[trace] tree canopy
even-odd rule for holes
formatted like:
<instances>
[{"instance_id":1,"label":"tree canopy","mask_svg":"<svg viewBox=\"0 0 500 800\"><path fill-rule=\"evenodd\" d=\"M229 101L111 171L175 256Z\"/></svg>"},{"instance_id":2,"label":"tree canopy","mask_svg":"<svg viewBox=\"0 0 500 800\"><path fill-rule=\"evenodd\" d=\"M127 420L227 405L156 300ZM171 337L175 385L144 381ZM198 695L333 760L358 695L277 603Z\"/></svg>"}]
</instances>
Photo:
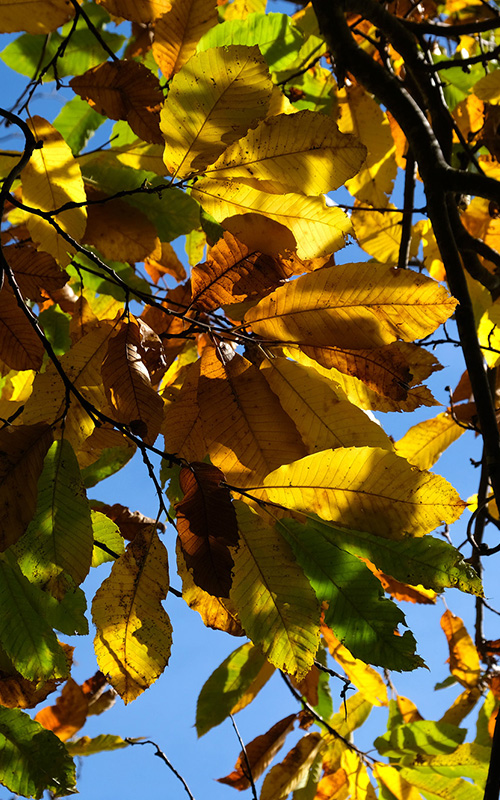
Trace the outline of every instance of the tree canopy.
<instances>
[{"instance_id":1,"label":"tree canopy","mask_svg":"<svg viewBox=\"0 0 500 800\"><path fill-rule=\"evenodd\" d=\"M208 627L235 637L235 649L198 691L196 726L199 737L250 704L275 672L282 672L298 710L281 720L266 719L262 734L244 746L224 784L257 797L256 782L264 775L260 800L379 800L494 799L500 788L499 642L483 629L483 569L499 549L500 451L497 366L500 361L500 69L500 8L487 0L321 0L266 8L266 0L0 0L0 32L12 35L0 55L5 65L27 77L25 89L13 107L0 110L13 149L1 150L0 436L0 784L24 797L65 796L76 790L74 758L142 743L106 733L93 738L80 734L88 715L105 712L116 695L128 705L167 671L172 642L168 605L185 602ZM447 609L440 622L449 646L449 684L456 683L460 693L439 720L424 720L414 702L396 693L389 674L425 666L404 617L404 603L430 604L449 587L468 593L475 608L475 631ZM158 495L155 511L92 500L92 489L136 458ZM428 470L464 433L481 438L483 453L464 500L448 480ZM443 410L425 381L441 368L436 345L461 347L465 370ZM88 634L92 619L97 672L81 685L72 678L73 650L63 637ZM368 754L353 737L374 706L388 707L388 720ZM51 121L31 111L38 92L49 82L70 98ZM407 433L396 442L383 431L383 414L393 411L408 415ZM89 572L113 565L93 597L81 588ZM297 726L304 734L284 757L274 757ZM166 545L176 528L176 563L170 563ZM434 415L418 423L411 412L428 407ZM182 578L182 593L169 585L169 570ZM453 527L465 515L466 542ZM461 723L475 709L470 730Z\"/></svg>"}]
</instances>

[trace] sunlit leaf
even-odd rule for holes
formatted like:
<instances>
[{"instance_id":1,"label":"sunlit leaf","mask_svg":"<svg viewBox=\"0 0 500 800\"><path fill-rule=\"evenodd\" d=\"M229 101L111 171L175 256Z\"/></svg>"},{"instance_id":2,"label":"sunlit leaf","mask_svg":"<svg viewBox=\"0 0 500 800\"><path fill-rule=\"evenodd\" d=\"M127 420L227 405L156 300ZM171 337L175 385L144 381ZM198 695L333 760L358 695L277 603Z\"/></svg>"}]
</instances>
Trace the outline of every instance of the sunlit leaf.
<instances>
[{"instance_id":1,"label":"sunlit leaf","mask_svg":"<svg viewBox=\"0 0 500 800\"><path fill-rule=\"evenodd\" d=\"M421 800L421 796L418 790L402 777L399 770L387 764L377 763L374 767L374 775L380 783L388 789L397 800Z\"/></svg>"},{"instance_id":2,"label":"sunlit leaf","mask_svg":"<svg viewBox=\"0 0 500 800\"><path fill-rule=\"evenodd\" d=\"M0 27L2 33L10 33L18 31L26 31L33 34L47 34L61 26L74 16L75 8L64 0L23 0L15 2L11 0L1 0L0 5L1 22Z\"/></svg>"},{"instance_id":3,"label":"sunlit leaf","mask_svg":"<svg viewBox=\"0 0 500 800\"><path fill-rule=\"evenodd\" d=\"M463 742L467 731L449 723L420 720L415 722L398 725L383 736L377 738L374 743L381 755L393 758L398 758L402 755L406 754L430 756L442 754L450 754Z\"/></svg>"},{"instance_id":4,"label":"sunlit leaf","mask_svg":"<svg viewBox=\"0 0 500 800\"><path fill-rule=\"evenodd\" d=\"M106 515L97 511L91 511L93 538L92 567L96 567L103 563L113 561L124 553L124 540L120 533L118 526Z\"/></svg>"},{"instance_id":5,"label":"sunlit leaf","mask_svg":"<svg viewBox=\"0 0 500 800\"><path fill-rule=\"evenodd\" d=\"M179 178L204 169L208 164L213 163L228 145L245 134L250 127L255 127L266 114L271 92L271 82L267 67L257 47L230 46L226 48L216 48L194 55L173 79L161 116L161 128L166 144L164 157L168 170Z\"/></svg>"},{"instance_id":6,"label":"sunlit leaf","mask_svg":"<svg viewBox=\"0 0 500 800\"><path fill-rule=\"evenodd\" d=\"M95 595L92 608L93 618L97 631L95 641L96 656L100 668L125 703L129 703L151 685L162 673L169 659L172 636L172 628L168 617L161 604L168 591L168 576L167 553L152 526L135 536L123 556L115 562L110 577L106 579Z\"/></svg>"},{"instance_id":7,"label":"sunlit leaf","mask_svg":"<svg viewBox=\"0 0 500 800\"><path fill-rule=\"evenodd\" d=\"M112 14L138 23L147 24L154 21L169 10L171 3L167 0L142 0L140 4L132 0L98 0L98 2Z\"/></svg>"},{"instance_id":8,"label":"sunlit leaf","mask_svg":"<svg viewBox=\"0 0 500 800\"><path fill-rule=\"evenodd\" d=\"M403 767L400 771L404 780L420 791L433 797L443 798L443 800L482 800L484 795L483 789L467 780L459 777L451 778L437 773L432 766L420 766L415 768L409 767Z\"/></svg>"},{"instance_id":9,"label":"sunlit leaf","mask_svg":"<svg viewBox=\"0 0 500 800\"><path fill-rule=\"evenodd\" d=\"M303 737L287 755L282 763L274 766L266 776L262 788L260 796L261 800L284 800L290 792L299 787L306 781L310 769L318 753L324 744L321 735L317 733L310 733Z\"/></svg>"},{"instance_id":10,"label":"sunlit leaf","mask_svg":"<svg viewBox=\"0 0 500 800\"><path fill-rule=\"evenodd\" d=\"M432 419L423 421L412 427L400 440L395 443L395 450L397 454L405 458L410 462L421 469L430 469L440 457L444 451L449 446L461 436L465 429L457 424L451 415L447 413L441 413Z\"/></svg>"},{"instance_id":11,"label":"sunlit leaf","mask_svg":"<svg viewBox=\"0 0 500 800\"><path fill-rule=\"evenodd\" d=\"M83 241L96 247L106 259L120 261L125 254L128 262L141 262L147 257L153 255L159 255L160 245L155 226L138 209L134 209L126 202L117 199L113 199L97 205L89 206L87 225ZM91 199L99 199L106 200L104 195L91 195Z\"/></svg>"},{"instance_id":12,"label":"sunlit leaf","mask_svg":"<svg viewBox=\"0 0 500 800\"><path fill-rule=\"evenodd\" d=\"M461 619L447 609L441 618L441 626L447 638L450 655L449 663L451 672L463 686L470 689L477 686L481 672L478 652Z\"/></svg>"},{"instance_id":13,"label":"sunlit leaf","mask_svg":"<svg viewBox=\"0 0 500 800\"><path fill-rule=\"evenodd\" d=\"M196 51L196 45L206 31L218 24L216 0L173 0L155 25L152 49L154 57L167 81L180 70Z\"/></svg>"},{"instance_id":14,"label":"sunlit leaf","mask_svg":"<svg viewBox=\"0 0 500 800\"><path fill-rule=\"evenodd\" d=\"M346 774L350 793L352 800L376 800L375 790L369 779L367 769L357 753L347 748L342 754L341 759L341 765Z\"/></svg>"},{"instance_id":15,"label":"sunlit leaf","mask_svg":"<svg viewBox=\"0 0 500 800\"><path fill-rule=\"evenodd\" d=\"M129 746L130 742L126 741L119 736L108 734L102 734L93 738L86 736L80 738L66 744L66 748L71 756L85 756L92 755L96 753L106 752L124 748Z\"/></svg>"},{"instance_id":16,"label":"sunlit leaf","mask_svg":"<svg viewBox=\"0 0 500 800\"><path fill-rule=\"evenodd\" d=\"M369 701L371 705L382 706L388 705L387 689L379 673L372 667L360 660L353 657L328 627L322 626L321 632L331 654L338 662L348 677L359 691L359 695Z\"/></svg>"},{"instance_id":17,"label":"sunlit leaf","mask_svg":"<svg viewBox=\"0 0 500 800\"><path fill-rule=\"evenodd\" d=\"M75 734L86 722L88 707L88 700L82 689L71 677L63 687L61 694L58 698L55 705L45 707L36 714L35 720L46 729L53 731L61 741L65 741Z\"/></svg>"}]
</instances>

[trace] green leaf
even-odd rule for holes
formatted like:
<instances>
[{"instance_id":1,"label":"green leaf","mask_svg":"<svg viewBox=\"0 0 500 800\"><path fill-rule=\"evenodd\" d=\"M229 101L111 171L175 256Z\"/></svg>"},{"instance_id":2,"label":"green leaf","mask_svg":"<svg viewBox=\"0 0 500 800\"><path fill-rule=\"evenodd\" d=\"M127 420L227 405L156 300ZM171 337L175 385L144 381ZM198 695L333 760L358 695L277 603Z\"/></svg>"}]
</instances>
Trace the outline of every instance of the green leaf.
<instances>
[{"instance_id":1,"label":"green leaf","mask_svg":"<svg viewBox=\"0 0 500 800\"><path fill-rule=\"evenodd\" d=\"M87 489L92 487L106 478L113 475L121 469L128 463L135 453L136 447L131 442L131 446L105 448L101 453L98 459L93 463L81 470L81 475L84 485Z\"/></svg>"},{"instance_id":2,"label":"green leaf","mask_svg":"<svg viewBox=\"0 0 500 800\"><path fill-rule=\"evenodd\" d=\"M92 738L84 736L74 741L66 742L66 748L71 756L88 756L97 753L122 749L129 746L129 742L123 740L120 736L109 734L102 734Z\"/></svg>"},{"instance_id":3,"label":"green leaf","mask_svg":"<svg viewBox=\"0 0 500 800\"><path fill-rule=\"evenodd\" d=\"M376 739L374 743L381 755L393 758L398 758L403 755L423 755L428 756L452 753L464 740L467 730L448 723L420 720L415 722L396 726L384 735Z\"/></svg>"},{"instance_id":4,"label":"green leaf","mask_svg":"<svg viewBox=\"0 0 500 800\"><path fill-rule=\"evenodd\" d=\"M85 163L82 168L83 176L95 182L96 187L110 196L121 190L139 188L145 181L152 187L165 185L166 189L159 194L137 194L123 199L133 206L141 210L156 228L161 241L169 241L200 227L200 207L194 199L178 188L169 188L163 179L152 172L127 167L112 160L112 150L92 161Z\"/></svg>"},{"instance_id":5,"label":"green leaf","mask_svg":"<svg viewBox=\"0 0 500 800\"><path fill-rule=\"evenodd\" d=\"M105 562L114 562L116 558L125 552L124 540L120 533L118 526L107 516L100 512L92 510L91 514L93 530L93 536L94 542L98 542L116 555L115 557L98 545L94 544L92 559L92 567L96 567Z\"/></svg>"},{"instance_id":6,"label":"green leaf","mask_svg":"<svg viewBox=\"0 0 500 800\"><path fill-rule=\"evenodd\" d=\"M108 277L108 273L92 262L83 254L76 254L72 263L80 266L80 274L83 273L83 284L87 290L93 291L97 294L104 294L110 296L119 301L125 301L125 291L119 283ZM128 285L132 289L150 295L151 291L149 284L143 279L137 275L132 265L120 262L107 261L101 257L108 267L113 270L120 280ZM76 268L70 265L66 271L71 275L77 275ZM85 267L90 268L90 272L85 271ZM75 291L78 284L73 284Z\"/></svg>"},{"instance_id":7,"label":"green leaf","mask_svg":"<svg viewBox=\"0 0 500 800\"><path fill-rule=\"evenodd\" d=\"M89 633L88 619L84 616L87 608L87 602L85 594L80 587L76 586L67 590L62 600L59 602L51 595L47 592L42 592L41 594L46 604L46 619L53 628L69 636L76 635L85 635Z\"/></svg>"},{"instance_id":8,"label":"green leaf","mask_svg":"<svg viewBox=\"0 0 500 800\"><path fill-rule=\"evenodd\" d=\"M212 728L222 723L229 715L233 709L250 687L267 661L261 650L250 643L246 643L231 653L211 675L202 688L198 698L196 714L196 727L198 736L202 736Z\"/></svg>"},{"instance_id":9,"label":"green leaf","mask_svg":"<svg viewBox=\"0 0 500 800\"><path fill-rule=\"evenodd\" d=\"M50 678L59 678L68 676L68 667L65 655L57 640L56 635L47 621L44 593L30 582L22 573L11 552L0 555L0 604L2 611L0 618L0 643L3 649L21 675L29 680L46 680Z\"/></svg>"},{"instance_id":10,"label":"green leaf","mask_svg":"<svg viewBox=\"0 0 500 800\"><path fill-rule=\"evenodd\" d=\"M54 127L59 131L71 149L74 156L78 155L85 146L93 134L102 124L106 122L106 118L90 107L88 103L75 95L62 109L53 122Z\"/></svg>"},{"instance_id":11,"label":"green leaf","mask_svg":"<svg viewBox=\"0 0 500 800\"><path fill-rule=\"evenodd\" d=\"M483 800L483 790L468 781L459 778L451 779L437 773L432 766L420 766L413 768L404 768L400 770L402 777L418 790L426 794L429 793L433 800L437 797L446 800Z\"/></svg>"},{"instance_id":12,"label":"green leaf","mask_svg":"<svg viewBox=\"0 0 500 800\"><path fill-rule=\"evenodd\" d=\"M461 777L465 778L469 778L475 783L483 788L486 782L491 751L491 746L482 746L475 743L465 743L458 746L455 751L448 755L437 756L433 757L430 764L435 772L449 778Z\"/></svg>"},{"instance_id":13,"label":"green leaf","mask_svg":"<svg viewBox=\"0 0 500 800\"><path fill-rule=\"evenodd\" d=\"M81 477L77 460L71 444L63 438L53 443L46 455L43 470L39 480L37 508L33 519L24 535L15 547L22 573L34 584L45 587L58 599L62 598L69 585L79 585L88 574L91 564L93 541L90 509Z\"/></svg>"},{"instance_id":14,"label":"green leaf","mask_svg":"<svg viewBox=\"0 0 500 800\"><path fill-rule=\"evenodd\" d=\"M314 708L323 719L329 719L333 712L333 706L330 688L330 679L328 674L324 671L320 671L318 685L318 703ZM327 666L327 656L326 649L321 641L316 656L316 660L324 666Z\"/></svg>"},{"instance_id":15,"label":"green leaf","mask_svg":"<svg viewBox=\"0 0 500 800\"><path fill-rule=\"evenodd\" d=\"M69 329L70 315L65 313L55 306L52 306L41 312L39 316L39 321L57 356L63 355L70 349L71 341L69 334Z\"/></svg>"},{"instance_id":16,"label":"green leaf","mask_svg":"<svg viewBox=\"0 0 500 800\"><path fill-rule=\"evenodd\" d=\"M401 624L405 624L404 614L392 601L384 598L380 583L361 560L333 544L330 538L324 535L324 529L328 532L328 526L309 524L304 525L291 519L282 519L276 525L291 546L298 561L304 569L316 593L318 600L328 602L328 609L325 614L325 622L355 657L371 664L395 670L410 670L422 665L422 661L415 653L415 641L410 631L406 631L402 636L395 635L394 630Z\"/></svg>"},{"instance_id":17,"label":"green leaf","mask_svg":"<svg viewBox=\"0 0 500 800\"><path fill-rule=\"evenodd\" d=\"M434 689L435 691L443 689L448 687L457 683L457 679L454 675L450 675L442 681L435 684Z\"/></svg>"},{"instance_id":18,"label":"green leaf","mask_svg":"<svg viewBox=\"0 0 500 800\"><path fill-rule=\"evenodd\" d=\"M482 596L482 584L474 569L466 562L458 550L444 541L430 535L419 538L406 538L398 541L380 538L367 532L342 529L329 524L312 515L310 523L335 545L352 554L369 560L384 572L405 583L412 585L420 584L439 593L446 588L455 588Z\"/></svg>"},{"instance_id":19,"label":"green leaf","mask_svg":"<svg viewBox=\"0 0 500 800\"><path fill-rule=\"evenodd\" d=\"M284 14L274 13L267 14L251 13L244 19L227 20L222 24L216 25L206 32L199 42L197 48L198 53L214 47L221 47L231 45L258 45L261 52L271 71L283 70L296 60L298 50L301 44L303 37L301 33L293 24L289 16Z\"/></svg>"},{"instance_id":20,"label":"green leaf","mask_svg":"<svg viewBox=\"0 0 500 800\"><path fill-rule=\"evenodd\" d=\"M41 798L45 790L52 792L55 798L76 792L75 766L63 743L50 731L45 729L26 714L17 709L9 709L0 706L0 782L13 792L26 797Z\"/></svg>"}]
</instances>

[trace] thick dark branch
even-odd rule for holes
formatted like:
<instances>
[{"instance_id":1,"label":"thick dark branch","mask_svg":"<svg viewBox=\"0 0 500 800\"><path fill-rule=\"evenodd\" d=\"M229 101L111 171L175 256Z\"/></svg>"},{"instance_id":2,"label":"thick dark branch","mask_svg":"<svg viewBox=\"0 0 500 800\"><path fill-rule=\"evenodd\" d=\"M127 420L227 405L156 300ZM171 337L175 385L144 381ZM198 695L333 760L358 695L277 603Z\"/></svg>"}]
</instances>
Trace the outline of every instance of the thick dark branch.
<instances>
[{"instance_id":1,"label":"thick dark branch","mask_svg":"<svg viewBox=\"0 0 500 800\"><path fill-rule=\"evenodd\" d=\"M409 30L419 36L423 34L430 34L435 36L456 39L463 35L472 35L495 30L500 27L500 16L496 16L489 19L478 20L474 22L466 23L449 24L443 23L433 23L425 21L419 22L408 20L401 20L402 24Z\"/></svg>"}]
</instances>

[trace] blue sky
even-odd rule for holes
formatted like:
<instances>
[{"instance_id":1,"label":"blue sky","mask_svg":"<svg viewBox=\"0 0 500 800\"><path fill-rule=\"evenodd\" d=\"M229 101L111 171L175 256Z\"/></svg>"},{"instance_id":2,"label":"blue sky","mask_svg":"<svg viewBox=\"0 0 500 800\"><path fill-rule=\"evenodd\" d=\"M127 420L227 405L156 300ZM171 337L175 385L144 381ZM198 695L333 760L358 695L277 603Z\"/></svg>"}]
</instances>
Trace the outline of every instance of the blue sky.
<instances>
[{"instance_id":1,"label":"blue sky","mask_svg":"<svg viewBox=\"0 0 500 800\"><path fill-rule=\"evenodd\" d=\"M213 781L232 770L240 748L230 722L226 721L198 741L194 727L196 701L199 690L216 666L243 641L222 633L206 630L197 613L187 608L183 601L170 594L165 604L175 630L171 661L164 674L150 689L126 708L120 699L104 716L90 718L81 733L90 736L106 733L135 737L142 736L155 741L186 780L197 800L216 800L235 797L234 790ZM139 796L174 800L187 796L177 780L149 747L136 747L84 759L80 762L78 786L82 800L131 800ZM444 609L443 602L439 599L435 607L406 605L403 609L416 636L420 652L432 671L421 670L407 675L392 675L399 692L412 698L424 716L436 720L459 692L456 687L436 693L432 691L433 684L447 677L447 645L438 620ZM132 464L115 476L89 492L90 496L111 503L120 502L149 516L156 517L157 498L140 459L135 459ZM236 720L243 738L246 743L298 707L279 675L275 675L251 706L238 714ZM432 471L445 475L465 499L476 492L479 475L470 465L469 458L480 458L479 442L468 432L441 459ZM436 374L429 383L439 401L447 404L446 384L455 385L463 370L459 352L449 345L436 354L446 369ZM31 112L53 119L71 93L62 91L62 101L51 83L40 88L30 106ZM91 676L97 669L90 636L74 639L76 663L74 677L79 683ZM413 423L433 416L441 409L425 409L413 415L379 415L385 430L397 440ZM0 61L1 103L9 109L25 84L25 78L10 73ZM452 589L444 597L451 611L464 617L472 633L474 608L472 599ZM373 738L385 729L386 710L376 710L355 742L363 749L371 749ZM109 566L105 565L92 572L84 586L91 596L109 572ZM175 531L168 527L163 540L168 548L171 565L175 565ZM352 245L339 254L338 261L361 261L359 249ZM453 541L459 544L464 538L468 514L453 528ZM487 635L496 639L496 620L486 611ZM291 734L282 753L283 757L301 734ZM486 595L495 603L493 582L486 587ZM17 147L0 134L0 147ZM172 584L180 589L180 580L172 566ZM0 788L0 800L8 800L10 793ZM274 11L282 10L274 1L269 7ZM1 48L10 40L4 35L0 40ZM333 703L338 710L340 699L337 695ZM393 200L397 203L400 196L399 187ZM340 686L332 685L332 691L340 691ZM178 255L183 256L182 243Z\"/></svg>"}]
</instances>

